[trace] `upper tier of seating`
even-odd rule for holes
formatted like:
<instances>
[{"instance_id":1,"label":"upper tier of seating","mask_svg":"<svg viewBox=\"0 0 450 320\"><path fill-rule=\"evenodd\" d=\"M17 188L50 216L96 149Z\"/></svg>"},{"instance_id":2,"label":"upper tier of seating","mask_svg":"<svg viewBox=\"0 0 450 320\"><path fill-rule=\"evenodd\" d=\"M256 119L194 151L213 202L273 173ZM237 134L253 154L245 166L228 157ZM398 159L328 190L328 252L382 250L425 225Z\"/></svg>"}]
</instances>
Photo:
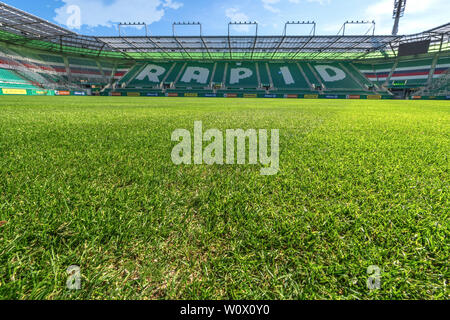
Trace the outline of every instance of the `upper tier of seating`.
<instances>
[{"instance_id":1,"label":"upper tier of seating","mask_svg":"<svg viewBox=\"0 0 450 320\"><path fill-rule=\"evenodd\" d=\"M117 61L108 61L100 59L73 57L67 57L56 54L50 53L37 52L26 49L6 47L0 44L0 67L13 70L37 86L52 89L65 88L63 89L78 88L82 84L92 84L105 85L124 76L128 70L128 64L124 63L119 64Z\"/></svg>"}]
</instances>

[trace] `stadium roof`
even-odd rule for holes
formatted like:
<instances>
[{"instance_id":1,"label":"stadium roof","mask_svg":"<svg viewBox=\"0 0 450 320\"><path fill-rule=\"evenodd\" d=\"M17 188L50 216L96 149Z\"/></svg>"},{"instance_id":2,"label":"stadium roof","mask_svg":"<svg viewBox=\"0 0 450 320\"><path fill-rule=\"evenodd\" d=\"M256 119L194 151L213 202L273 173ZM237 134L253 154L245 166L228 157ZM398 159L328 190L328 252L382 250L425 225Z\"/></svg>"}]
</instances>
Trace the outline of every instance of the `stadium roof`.
<instances>
[{"instance_id":1,"label":"stadium roof","mask_svg":"<svg viewBox=\"0 0 450 320\"><path fill-rule=\"evenodd\" d=\"M391 42L389 45L392 50L396 52L400 44L404 43L408 43L426 40L430 40L430 52L443 51L450 51L450 23L446 24L421 33L410 35L402 36L402 37Z\"/></svg>"},{"instance_id":2,"label":"stadium roof","mask_svg":"<svg viewBox=\"0 0 450 320\"><path fill-rule=\"evenodd\" d=\"M256 34L252 36L191 36L171 36L97 37L81 35L35 16L0 2L0 40L13 44L42 50L57 51L62 53L116 58L145 59L244 59L352 59L389 56L395 55L401 43L424 39L431 39L431 45L430 50L449 50L450 23L420 34L405 36L391 36L363 35L359 36L337 35L328 36L314 35L292 36L261 36Z\"/></svg>"},{"instance_id":3,"label":"stadium roof","mask_svg":"<svg viewBox=\"0 0 450 320\"><path fill-rule=\"evenodd\" d=\"M297 59L308 58L312 59L325 57L330 58L359 55L378 50L397 39L397 37L387 36L199 36L195 37L189 36L178 37L174 36L164 37L101 37L97 39L118 51L125 53L136 53L143 57L149 56L161 58L171 57L177 55L184 59L208 58L213 59L219 58L226 59Z\"/></svg>"}]
</instances>

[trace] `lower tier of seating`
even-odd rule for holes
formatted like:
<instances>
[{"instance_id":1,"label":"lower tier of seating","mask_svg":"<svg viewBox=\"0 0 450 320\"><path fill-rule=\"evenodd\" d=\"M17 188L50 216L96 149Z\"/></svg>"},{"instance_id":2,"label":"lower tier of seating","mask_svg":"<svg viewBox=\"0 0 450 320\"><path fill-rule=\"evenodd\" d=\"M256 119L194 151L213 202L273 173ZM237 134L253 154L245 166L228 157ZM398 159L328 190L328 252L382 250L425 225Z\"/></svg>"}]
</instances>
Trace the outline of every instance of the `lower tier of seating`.
<instances>
[{"instance_id":1,"label":"lower tier of seating","mask_svg":"<svg viewBox=\"0 0 450 320\"><path fill-rule=\"evenodd\" d=\"M153 61L144 63L138 62L117 84L117 88L138 89L172 89L195 90L217 90L231 92L238 90L247 90L275 91L279 90L310 91L330 90L337 91L372 91L372 83L350 62L303 62L299 61L275 62L224 61L208 62L180 61Z\"/></svg>"},{"instance_id":2,"label":"lower tier of seating","mask_svg":"<svg viewBox=\"0 0 450 320\"><path fill-rule=\"evenodd\" d=\"M25 89L37 89L37 86L23 78L18 74L15 71L6 69L0 69L0 88L4 88Z\"/></svg>"}]
</instances>

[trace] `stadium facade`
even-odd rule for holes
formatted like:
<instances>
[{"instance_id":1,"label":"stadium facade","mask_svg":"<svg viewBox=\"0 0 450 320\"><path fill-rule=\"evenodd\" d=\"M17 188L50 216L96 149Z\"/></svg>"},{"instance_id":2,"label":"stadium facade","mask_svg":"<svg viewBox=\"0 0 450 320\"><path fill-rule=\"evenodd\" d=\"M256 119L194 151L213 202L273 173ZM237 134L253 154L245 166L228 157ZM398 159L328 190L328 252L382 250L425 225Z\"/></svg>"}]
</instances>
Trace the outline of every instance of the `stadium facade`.
<instances>
[{"instance_id":1,"label":"stadium facade","mask_svg":"<svg viewBox=\"0 0 450 320\"><path fill-rule=\"evenodd\" d=\"M257 34L251 36L213 36L177 36L174 31L173 36L109 37L96 37L80 35L32 15L0 2L0 95L77 95L138 96L235 97L385 99L400 98L429 99L450 99L450 23L419 34L378 36L374 34L355 36L341 34L333 36L320 36L313 34L302 36L261 36Z\"/></svg>"}]
</instances>

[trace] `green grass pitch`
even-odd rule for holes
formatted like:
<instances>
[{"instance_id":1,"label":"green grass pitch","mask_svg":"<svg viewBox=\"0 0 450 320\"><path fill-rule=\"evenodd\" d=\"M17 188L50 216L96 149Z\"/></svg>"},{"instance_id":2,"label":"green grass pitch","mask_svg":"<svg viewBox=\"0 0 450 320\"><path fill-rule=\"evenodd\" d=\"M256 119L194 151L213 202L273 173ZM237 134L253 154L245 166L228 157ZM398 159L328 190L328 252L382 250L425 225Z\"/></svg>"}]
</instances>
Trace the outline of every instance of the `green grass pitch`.
<instances>
[{"instance_id":1,"label":"green grass pitch","mask_svg":"<svg viewBox=\"0 0 450 320\"><path fill-rule=\"evenodd\" d=\"M443 101L382 101L158 98L44 97L5 97L0 97L0 221L7 222L0 227L0 299L381 299L448 299L449 261L449 206L450 103ZM273 176L261 176L258 166L205 165L175 166L171 161L171 132L178 128L192 129L195 120L201 120L205 129L280 129L280 172ZM71 265L81 266L82 290L71 291L66 288L67 268ZM373 264L382 269L380 290L367 289L367 268Z\"/></svg>"}]
</instances>

